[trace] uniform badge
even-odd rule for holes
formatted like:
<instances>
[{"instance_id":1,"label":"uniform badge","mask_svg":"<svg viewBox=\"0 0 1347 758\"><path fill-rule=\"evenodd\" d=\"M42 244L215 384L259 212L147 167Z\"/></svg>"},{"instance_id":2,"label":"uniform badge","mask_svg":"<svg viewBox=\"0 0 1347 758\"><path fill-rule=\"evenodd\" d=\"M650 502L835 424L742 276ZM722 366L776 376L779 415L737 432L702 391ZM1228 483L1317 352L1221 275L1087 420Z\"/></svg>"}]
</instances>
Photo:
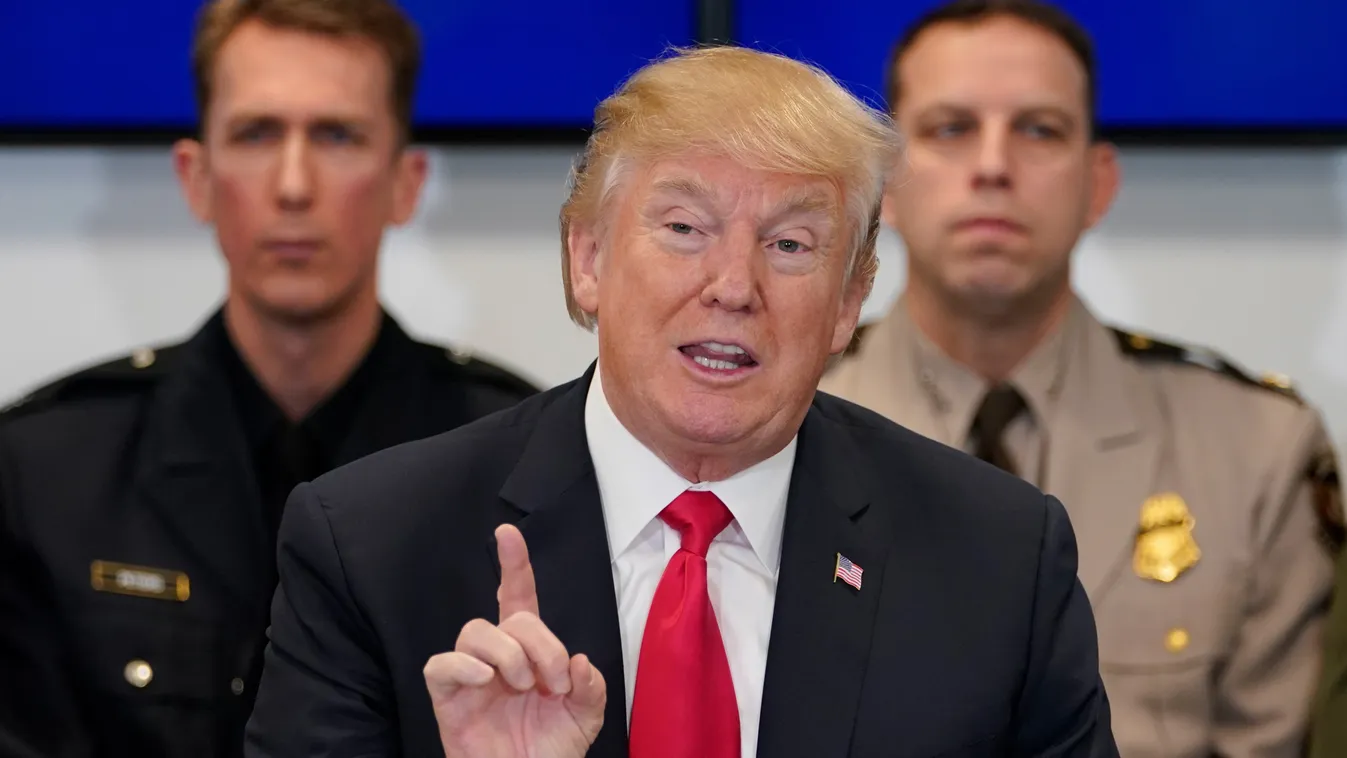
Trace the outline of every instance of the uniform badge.
<instances>
[{"instance_id":1,"label":"uniform badge","mask_svg":"<svg viewBox=\"0 0 1347 758\"><path fill-rule=\"evenodd\" d=\"M1166 583L1172 582L1198 562L1201 553L1193 534L1195 521L1182 498L1174 493L1161 493L1149 497L1142 505L1133 561L1134 570L1140 578Z\"/></svg>"},{"instance_id":2,"label":"uniform badge","mask_svg":"<svg viewBox=\"0 0 1347 758\"><path fill-rule=\"evenodd\" d=\"M91 584L94 590L105 592L179 602L186 602L190 596L190 580L185 573L169 570L98 560L91 562Z\"/></svg>"}]
</instances>

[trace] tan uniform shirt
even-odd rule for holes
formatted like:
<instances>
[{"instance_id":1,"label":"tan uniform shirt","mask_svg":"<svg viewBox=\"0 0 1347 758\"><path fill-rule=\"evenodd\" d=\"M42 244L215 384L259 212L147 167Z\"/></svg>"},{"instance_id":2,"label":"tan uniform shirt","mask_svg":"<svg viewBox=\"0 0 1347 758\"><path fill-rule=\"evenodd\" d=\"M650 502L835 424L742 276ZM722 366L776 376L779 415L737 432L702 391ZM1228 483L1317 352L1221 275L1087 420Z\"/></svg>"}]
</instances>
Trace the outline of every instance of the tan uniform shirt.
<instances>
[{"instance_id":1,"label":"tan uniform shirt","mask_svg":"<svg viewBox=\"0 0 1347 758\"><path fill-rule=\"evenodd\" d=\"M1320 639L1334 568L1316 514L1310 464L1332 447L1319 414L1292 394L1241 375L1218 356L1108 329L1077 300L1060 329L1037 349L1011 377L1029 407L1006 431L1005 442L1022 475L1064 502L1080 545L1079 575L1097 616L1102 674L1113 711L1113 727L1123 758L1289 758L1300 754L1321 657ZM969 449L968 432L986 383L945 356L917 331L900 300L886 319L870 328L857 352L826 374L820 389L868 407L907 427L957 448Z\"/></svg>"}]
</instances>

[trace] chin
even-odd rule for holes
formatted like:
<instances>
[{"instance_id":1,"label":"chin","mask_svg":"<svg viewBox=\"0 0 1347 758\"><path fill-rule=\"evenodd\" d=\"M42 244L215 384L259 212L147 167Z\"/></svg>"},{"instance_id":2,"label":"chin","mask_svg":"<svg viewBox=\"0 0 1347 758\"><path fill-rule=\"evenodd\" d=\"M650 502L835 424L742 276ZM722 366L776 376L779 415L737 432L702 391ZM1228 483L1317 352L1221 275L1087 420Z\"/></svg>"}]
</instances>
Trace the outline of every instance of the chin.
<instances>
[{"instance_id":1,"label":"chin","mask_svg":"<svg viewBox=\"0 0 1347 758\"><path fill-rule=\"evenodd\" d=\"M1011 300L1021 297L1032 288L1032 275L1021 267L1004 261L986 261L983 265L971 266L961 271L955 272L948 280L949 291L956 293L964 300L983 298L998 301Z\"/></svg>"},{"instance_id":2,"label":"chin","mask_svg":"<svg viewBox=\"0 0 1347 758\"><path fill-rule=\"evenodd\" d=\"M264 287L250 299L257 308L276 320L299 323L321 320L340 310L342 306L342 300L321 288L313 287L296 287Z\"/></svg>"},{"instance_id":3,"label":"chin","mask_svg":"<svg viewBox=\"0 0 1347 758\"><path fill-rule=\"evenodd\" d=\"M743 404L724 397L700 397L695 396L685 398L674 407L666 407L663 414L670 428L683 438L693 442L710 445L721 445L736 442L749 435L754 427L745 416Z\"/></svg>"}]
</instances>

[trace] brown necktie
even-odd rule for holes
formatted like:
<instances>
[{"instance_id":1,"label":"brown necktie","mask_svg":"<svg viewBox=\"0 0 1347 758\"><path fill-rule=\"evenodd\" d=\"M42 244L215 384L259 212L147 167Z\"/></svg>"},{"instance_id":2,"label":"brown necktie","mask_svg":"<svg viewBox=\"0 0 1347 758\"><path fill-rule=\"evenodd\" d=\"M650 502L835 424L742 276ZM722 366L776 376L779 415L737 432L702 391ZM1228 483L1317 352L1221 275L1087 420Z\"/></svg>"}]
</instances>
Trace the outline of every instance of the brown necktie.
<instances>
[{"instance_id":1,"label":"brown necktie","mask_svg":"<svg viewBox=\"0 0 1347 758\"><path fill-rule=\"evenodd\" d=\"M986 394L973 421L971 432L976 445L974 454L979 458L1013 474L1018 474L1015 464L1005 447L1003 437L1006 428L1026 407L1023 397L1012 385L1003 383L991 388Z\"/></svg>"}]
</instances>

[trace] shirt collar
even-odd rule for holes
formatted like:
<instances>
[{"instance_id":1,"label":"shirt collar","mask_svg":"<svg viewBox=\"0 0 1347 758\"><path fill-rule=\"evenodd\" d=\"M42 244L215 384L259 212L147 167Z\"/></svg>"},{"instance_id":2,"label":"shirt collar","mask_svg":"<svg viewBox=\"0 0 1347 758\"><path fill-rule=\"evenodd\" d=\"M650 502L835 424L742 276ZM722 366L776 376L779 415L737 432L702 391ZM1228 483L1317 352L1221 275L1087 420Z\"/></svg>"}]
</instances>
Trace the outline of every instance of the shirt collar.
<instances>
[{"instance_id":1,"label":"shirt collar","mask_svg":"<svg viewBox=\"0 0 1347 758\"><path fill-rule=\"evenodd\" d=\"M330 465L336 463L336 457L355 423L379 366L393 347L397 330L390 316L384 313L375 341L362 359L337 389L295 425L305 429L318 448L320 456ZM270 440L282 427L290 424L279 407L266 391L246 364L229 335L221 311L212 317L206 326L207 337L232 391L249 448L255 451L264 450Z\"/></svg>"},{"instance_id":2,"label":"shirt collar","mask_svg":"<svg viewBox=\"0 0 1347 758\"><path fill-rule=\"evenodd\" d=\"M915 361L921 384L933 398L941 411L949 415L959 445L967 438L976 411L989 387L986 381L970 369L951 358L937 346L913 323L910 328L914 335ZM1055 406L1069 360L1069 347L1080 322L1081 306L1075 296L1064 318L1030 353L1012 372L1009 381L1023 396L1035 424L1045 424Z\"/></svg>"},{"instance_id":3,"label":"shirt collar","mask_svg":"<svg viewBox=\"0 0 1347 758\"><path fill-rule=\"evenodd\" d=\"M798 440L797 435L777 454L725 480L694 484L685 479L636 439L616 417L607 401L602 385L600 368L596 366L588 392L585 410L586 435L597 478L608 536L610 556L614 559L627 549L645 527L682 492L689 489L710 490L725 503L761 563L775 575L778 567L787 499Z\"/></svg>"}]
</instances>

